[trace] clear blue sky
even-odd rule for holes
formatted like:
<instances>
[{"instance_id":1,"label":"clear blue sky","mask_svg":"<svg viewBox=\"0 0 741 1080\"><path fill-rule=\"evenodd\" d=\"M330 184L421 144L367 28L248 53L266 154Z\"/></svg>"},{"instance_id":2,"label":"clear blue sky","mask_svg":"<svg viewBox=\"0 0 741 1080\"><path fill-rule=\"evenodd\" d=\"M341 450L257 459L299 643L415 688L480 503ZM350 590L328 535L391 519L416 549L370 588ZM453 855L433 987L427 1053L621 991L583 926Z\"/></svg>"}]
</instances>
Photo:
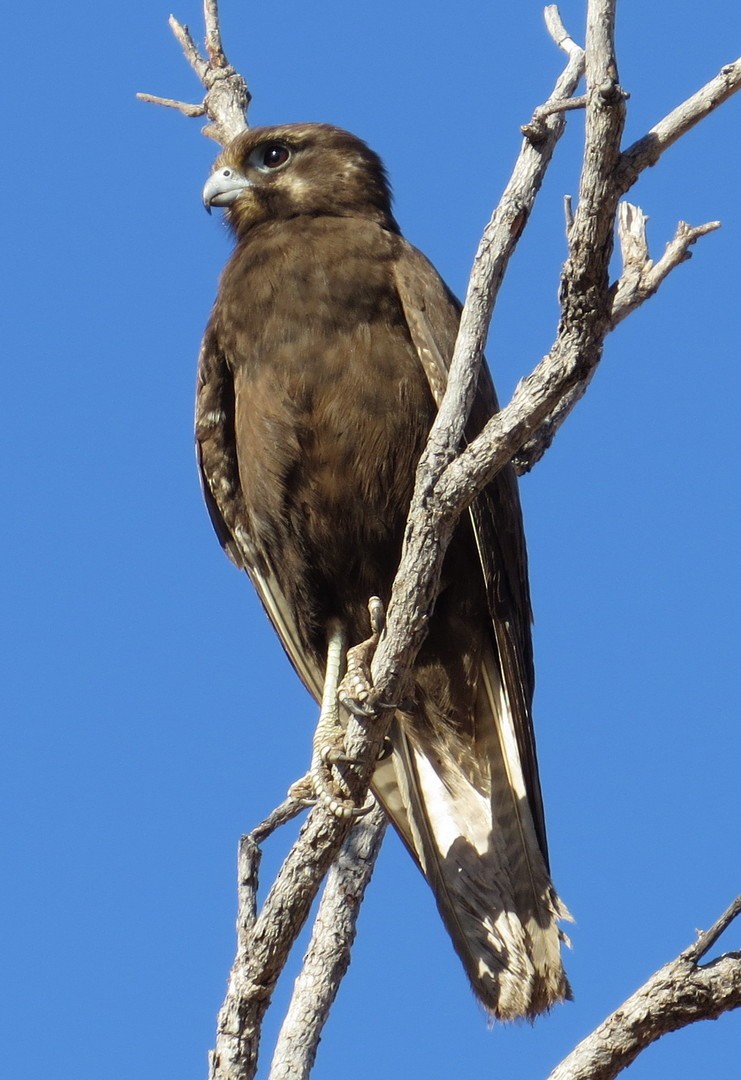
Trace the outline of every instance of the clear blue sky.
<instances>
[{"instance_id":1,"label":"clear blue sky","mask_svg":"<svg viewBox=\"0 0 741 1080\"><path fill-rule=\"evenodd\" d=\"M203 214L199 193L215 152L194 121L135 102L137 89L196 100L199 90L167 28L168 4L135 0L118 7L84 1L17 12L4 60L7 162L3 174L5 411L2 428L6 522L0 537L5 615L1 819L4 886L0 898L5 1003L0 1011L2 1073L27 1080L199 1080L233 953L237 837L262 817L306 768L315 709L296 680L247 583L222 555L201 504L192 451L192 399L198 343L230 244L219 219ZM532 569L538 685L536 718L555 880L576 918L568 966L577 999L536 1025L488 1030L439 922L431 896L395 837L389 837L364 909L352 966L320 1048L316 1077L537 1078L741 892L739 806L739 499L741 99L725 105L643 178L634 196L649 214L653 251L660 253L679 219L725 223L611 339L594 385L544 461L522 485ZM378 1L355 4L222 0L227 49L255 92L252 123L325 120L355 130L386 158L402 227L460 294L479 236L519 148L518 127L549 91L563 60L542 29L541 5ZM631 94L628 135L638 135L740 52L741 13L730 0L625 2L618 25L622 81ZM503 398L549 347L557 318L557 276L564 254L562 196L576 189L582 119L575 113L501 298L487 353ZM736 1080L741 1052L741 1015L670 1036L633 1067L633 1078ZM197 0L176 0L175 13L202 34ZM562 7L568 26L581 37L583 3ZM266 848L265 881L287 840L283 836ZM284 980L276 997L279 1017L290 986ZM741 948L741 926L723 944Z\"/></svg>"}]
</instances>

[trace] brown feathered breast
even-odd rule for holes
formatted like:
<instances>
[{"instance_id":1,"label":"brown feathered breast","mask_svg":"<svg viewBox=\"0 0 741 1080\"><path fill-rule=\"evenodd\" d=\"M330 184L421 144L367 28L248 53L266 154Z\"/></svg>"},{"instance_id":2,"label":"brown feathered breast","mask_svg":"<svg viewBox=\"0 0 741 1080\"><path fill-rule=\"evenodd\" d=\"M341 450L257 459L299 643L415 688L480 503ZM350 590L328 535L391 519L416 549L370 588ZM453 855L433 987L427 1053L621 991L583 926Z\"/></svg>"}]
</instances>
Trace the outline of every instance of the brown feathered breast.
<instances>
[{"instance_id":1,"label":"brown feathered breast","mask_svg":"<svg viewBox=\"0 0 741 1080\"><path fill-rule=\"evenodd\" d=\"M323 125L290 125L241 135L218 160L204 194L209 204L224 205L237 239L204 339L199 366L196 436L206 500L217 534L235 562L248 571L297 671L315 697L320 697L329 628L339 622L352 643L367 637L367 600L373 594L387 602L399 557L416 465L443 391L460 309L430 263L401 237L391 211L385 176L378 157L351 135ZM481 496L456 532L445 561L441 591L416 665L413 708L396 715L391 730L393 753L377 770L373 786L433 888L441 913L478 996L497 1017L533 1015L569 993L559 956L558 916L563 913L548 876L545 831L531 720L533 682L526 558L516 481L505 469ZM474 434L497 407L487 372L483 373L468 432Z\"/></svg>"}]
</instances>

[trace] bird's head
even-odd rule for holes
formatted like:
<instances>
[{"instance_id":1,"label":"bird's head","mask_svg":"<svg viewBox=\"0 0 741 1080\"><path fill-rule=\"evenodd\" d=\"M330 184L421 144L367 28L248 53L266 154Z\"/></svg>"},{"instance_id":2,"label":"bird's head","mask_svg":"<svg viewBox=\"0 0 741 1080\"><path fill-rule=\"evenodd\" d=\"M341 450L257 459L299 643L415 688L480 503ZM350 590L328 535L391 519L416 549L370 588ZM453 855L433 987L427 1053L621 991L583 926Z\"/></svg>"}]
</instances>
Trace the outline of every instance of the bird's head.
<instances>
[{"instance_id":1,"label":"bird's head","mask_svg":"<svg viewBox=\"0 0 741 1080\"><path fill-rule=\"evenodd\" d=\"M218 157L203 191L205 208L225 207L228 222L239 239L260 222L279 220L304 215L367 218L395 231L397 227L391 212L391 194L381 159L359 139L346 131L324 124L293 124L250 129L233 140Z\"/></svg>"}]
</instances>

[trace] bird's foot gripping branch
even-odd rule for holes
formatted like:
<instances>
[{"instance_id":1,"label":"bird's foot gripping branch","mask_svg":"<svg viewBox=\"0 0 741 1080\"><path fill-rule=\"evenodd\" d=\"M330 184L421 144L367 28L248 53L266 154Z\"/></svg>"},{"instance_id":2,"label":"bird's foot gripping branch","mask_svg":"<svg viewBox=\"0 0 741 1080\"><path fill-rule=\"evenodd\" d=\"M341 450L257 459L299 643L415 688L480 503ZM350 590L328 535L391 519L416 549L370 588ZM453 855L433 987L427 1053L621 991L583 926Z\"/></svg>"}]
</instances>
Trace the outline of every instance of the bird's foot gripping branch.
<instances>
[{"instance_id":1,"label":"bird's foot gripping branch","mask_svg":"<svg viewBox=\"0 0 741 1080\"><path fill-rule=\"evenodd\" d=\"M340 674L347 655L347 635L340 625L334 624L330 633L320 714L314 736L310 776L315 800L323 805L336 817L352 819L367 814L375 804L373 799L365 805L354 802L348 783L347 767L362 765L362 761L347 754L345 747L345 729L340 716Z\"/></svg>"}]
</instances>

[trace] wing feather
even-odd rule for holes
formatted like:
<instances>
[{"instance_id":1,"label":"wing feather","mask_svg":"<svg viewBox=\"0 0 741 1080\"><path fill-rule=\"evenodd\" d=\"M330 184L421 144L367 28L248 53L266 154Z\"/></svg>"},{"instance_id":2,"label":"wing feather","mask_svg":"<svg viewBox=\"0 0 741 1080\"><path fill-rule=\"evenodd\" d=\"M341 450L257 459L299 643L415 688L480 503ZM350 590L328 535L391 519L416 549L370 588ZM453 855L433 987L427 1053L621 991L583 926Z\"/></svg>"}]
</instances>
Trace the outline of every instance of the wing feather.
<instances>
[{"instance_id":1,"label":"wing feather","mask_svg":"<svg viewBox=\"0 0 741 1080\"><path fill-rule=\"evenodd\" d=\"M511 705L528 798L543 852L547 858L545 826L531 711L534 688L534 673L530 627L532 620L526 550L522 525L520 501L513 469L507 468L501 472L476 501L469 512L475 536L492 619L492 627ZM397 285L411 335L438 407L447 384L448 369L456 341L461 305L423 254L406 243L403 256L397 263ZM488 367L484 365L481 372L478 395L473 407L467 438L474 437L499 407Z\"/></svg>"},{"instance_id":2,"label":"wing feather","mask_svg":"<svg viewBox=\"0 0 741 1080\"><path fill-rule=\"evenodd\" d=\"M399 784L419 862L434 889L442 915L477 992L499 1018L536 1014L570 993L561 962L557 919L567 916L549 879L545 826L531 714L534 679L530 630L531 615L526 552L516 480L510 467L498 474L469 511L492 623L480 656L471 733L472 747L441 755L437 747L414 743L414 735L394 739ZM460 317L460 306L427 259L404 241L396 269L397 287L411 337L438 406L444 393ZM466 438L474 438L499 406L487 368L483 368ZM467 769L464 764L469 757L478 761L479 769Z\"/></svg>"},{"instance_id":3,"label":"wing feather","mask_svg":"<svg viewBox=\"0 0 741 1080\"><path fill-rule=\"evenodd\" d=\"M289 604L267 559L255 548L240 484L235 432L235 392L232 372L216 341L215 336L209 328L204 338L198 364L195 427L197 464L205 501L216 534L230 558L240 568L246 570L291 662L304 684L318 702L321 698L323 674L309 653L301 646L299 632Z\"/></svg>"}]
</instances>

